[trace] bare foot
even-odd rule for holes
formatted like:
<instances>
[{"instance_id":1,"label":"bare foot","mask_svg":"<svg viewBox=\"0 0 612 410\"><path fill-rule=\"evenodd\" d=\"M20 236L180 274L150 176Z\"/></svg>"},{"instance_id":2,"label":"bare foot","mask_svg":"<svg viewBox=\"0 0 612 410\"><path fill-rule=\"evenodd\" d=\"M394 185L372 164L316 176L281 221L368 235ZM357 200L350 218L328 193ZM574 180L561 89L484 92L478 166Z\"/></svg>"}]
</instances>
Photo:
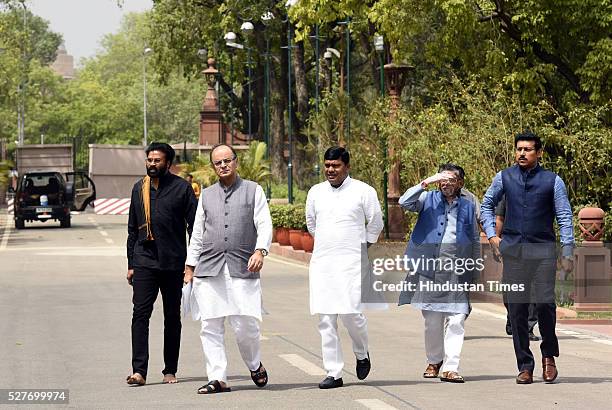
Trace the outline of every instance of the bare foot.
<instances>
[{"instance_id":1,"label":"bare foot","mask_svg":"<svg viewBox=\"0 0 612 410\"><path fill-rule=\"evenodd\" d=\"M130 385L136 385L141 386L145 384L146 382L144 378L141 374L137 372L127 377L126 382Z\"/></svg>"},{"instance_id":2,"label":"bare foot","mask_svg":"<svg viewBox=\"0 0 612 410\"><path fill-rule=\"evenodd\" d=\"M162 383L167 384L174 384L178 383L178 381L175 375L173 374L165 374Z\"/></svg>"}]
</instances>

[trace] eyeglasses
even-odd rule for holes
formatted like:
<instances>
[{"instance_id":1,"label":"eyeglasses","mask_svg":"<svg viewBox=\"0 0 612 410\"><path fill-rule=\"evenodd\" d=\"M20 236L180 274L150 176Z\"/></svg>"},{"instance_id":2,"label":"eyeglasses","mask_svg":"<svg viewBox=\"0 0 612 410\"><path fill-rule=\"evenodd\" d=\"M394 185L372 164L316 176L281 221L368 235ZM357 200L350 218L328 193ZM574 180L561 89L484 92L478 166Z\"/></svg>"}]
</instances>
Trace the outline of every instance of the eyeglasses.
<instances>
[{"instance_id":1,"label":"eyeglasses","mask_svg":"<svg viewBox=\"0 0 612 410\"><path fill-rule=\"evenodd\" d=\"M146 163L151 164L158 164L162 162L164 160L160 158L146 158Z\"/></svg>"},{"instance_id":2,"label":"eyeglasses","mask_svg":"<svg viewBox=\"0 0 612 410\"><path fill-rule=\"evenodd\" d=\"M235 157L233 158L228 158L217 161L214 161L213 164L216 167L220 167L224 165L228 165L229 164L236 159Z\"/></svg>"},{"instance_id":3,"label":"eyeglasses","mask_svg":"<svg viewBox=\"0 0 612 410\"><path fill-rule=\"evenodd\" d=\"M535 148L533 147L522 147L518 148L517 146L516 151L517 153L526 152L524 153L529 153L535 151Z\"/></svg>"}]
</instances>

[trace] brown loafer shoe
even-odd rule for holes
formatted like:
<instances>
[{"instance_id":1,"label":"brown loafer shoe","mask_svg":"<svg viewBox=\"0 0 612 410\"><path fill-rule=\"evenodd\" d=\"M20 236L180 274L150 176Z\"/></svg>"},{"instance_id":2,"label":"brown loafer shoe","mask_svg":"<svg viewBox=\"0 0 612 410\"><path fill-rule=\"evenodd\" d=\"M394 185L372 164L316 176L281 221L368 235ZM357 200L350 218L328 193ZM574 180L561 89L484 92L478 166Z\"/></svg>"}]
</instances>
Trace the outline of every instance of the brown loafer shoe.
<instances>
[{"instance_id":1,"label":"brown loafer shoe","mask_svg":"<svg viewBox=\"0 0 612 410\"><path fill-rule=\"evenodd\" d=\"M529 384L533 383L533 376L532 372L525 370L520 372L516 378L516 383L519 384Z\"/></svg>"},{"instance_id":2,"label":"brown loafer shoe","mask_svg":"<svg viewBox=\"0 0 612 410\"><path fill-rule=\"evenodd\" d=\"M558 377L558 373L555 362L554 357L544 357L542 360L542 364L543 372L542 377L545 383L552 383Z\"/></svg>"},{"instance_id":3,"label":"brown loafer shoe","mask_svg":"<svg viewBox=\"0 0 612 410\"><path fill-rule=\"evenodd\" d=\"M441 367L443 362L440 362L436 364L428 364L428 365L423 375L424 378L437 378Z\"/></svg>"}]
</instances>

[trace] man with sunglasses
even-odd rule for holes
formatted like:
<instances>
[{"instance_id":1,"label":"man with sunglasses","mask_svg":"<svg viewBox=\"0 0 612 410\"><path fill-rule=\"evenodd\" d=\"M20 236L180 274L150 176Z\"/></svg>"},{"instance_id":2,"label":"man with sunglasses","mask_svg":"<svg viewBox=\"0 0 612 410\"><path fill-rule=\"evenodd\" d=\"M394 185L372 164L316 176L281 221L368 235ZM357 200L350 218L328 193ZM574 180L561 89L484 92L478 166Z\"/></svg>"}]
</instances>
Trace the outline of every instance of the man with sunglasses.
<instances>
[{"instance_id":1,"label":"man with sunglasses","mask_svg":"<svg viewBox=\"0 0 612 410\"><path fill-rule=\"evenodd\" d=\"M218 144L213 147L210 153L210 161L220 181L203 190L200 197L185 268L185 285L193 280L193 290L201 323L201 339L206 360L206 367L209 383L197 389L199 394L212 394L230 391L227 375L227 360L224 341L225 318L233 329L242 358L249 370L253 382L259 387L264 387L268 381L268 375L260 360L260 330L259 323L262 319L260 272L271 243L272 233L272 221L264 192L261 186L254 182L242 179L237 173L238 161L236 153L230 145Z\"/></svg>"},{"instance_id":2,"label":"man with sunglasses","mask_svg":"<svg viewBox=\"0 0 612 410\"><path fill-rule=\"evenodd\" d=\"M529 304L535 302L542 341L540 347L542 358L542 377L545 383L552 383L558 376L555 360L559 355L559 345L555 330L556 321L555 286L556 260L556 236L553 224L555 218L558 223L562 248L562 268L567 272L573 269L572 249L574 245L572 212L564 182L557 174L542 168L539 164L543 151L540 138L528 131L515 136L515 165L497 173L482 202L481 211L482 224L496 260L503 256L503 281L512 288L505 294L508 303L514 348L519 373L516 379L516 384L532 384L535 365L534 357L529 347L529 330L528 326ZM501 239L497 236L495 228L495 208L505 193L506 209ZM532 283L535 288L535 301L531 296Z\"/></svg>"}]
</instances>

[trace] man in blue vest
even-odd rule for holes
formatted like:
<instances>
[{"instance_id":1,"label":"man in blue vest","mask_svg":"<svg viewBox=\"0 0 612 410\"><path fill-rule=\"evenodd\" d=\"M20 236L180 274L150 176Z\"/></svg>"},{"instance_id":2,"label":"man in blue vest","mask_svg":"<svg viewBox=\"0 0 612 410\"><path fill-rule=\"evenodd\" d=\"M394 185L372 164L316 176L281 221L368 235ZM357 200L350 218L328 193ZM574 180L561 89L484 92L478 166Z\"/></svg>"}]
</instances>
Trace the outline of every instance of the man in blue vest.
<instances>
[{"instance_id":1,"label":"man in blue vest","mask_svg":"<svg viewBox=\"0 0 612 410\"><path fill-rule=\"evenodd\" d=\"M508 302L514 347L519 373L516 379L516 384L528 384L533 383L534 357L529 348L528 311L532 283L535 287L535 301L542 340L540 348L542 354L543 380L547 383L553 383L558 374L554 357L559 357L559 344L555 333L556 317L556 306L554 296L556 261L556 236L553 226L555 217L559 227L562 250L562 267L566 272L573 269L572 250L574 242L573 236L572 213L564 182L558 175L541 167L538 163L543 151L540 138L528 131L515 136L515 165L497 173L483 200L481 210L482 224L496 259L503 256L504 282L511 287L506 294ZM506 211L501 240L495 233L495 207L505 193Z\"/></svg>"},{"instance_id":2,"label":"man in blue vest","mask_svg":"<svg viewBox=\"0 0 612 410\"><path fill-rule=\"evenodd\" d=\"M461 351L464 339L464 322L470 311L468 288L478 270L475 265L480 256L479 230L476 215L476 201L462 191L465 173L462 167L448 163L440 166L439 172L407 190L399 200L400 205L407 210L418 213L418 219L407 246L406 257L414 263L406 281L416 285L414 291L406 290L400 294L399 305L410 303L412 307L421 311L425 321L425 347L428 365L423 374L424 378L440 378L443 382L463 383L464 379L458 372ZM438 183L439 190L427 191L427 186ZM447 286L450 290L436 290L436 286Z\"/></svg>"}]
</instances>

